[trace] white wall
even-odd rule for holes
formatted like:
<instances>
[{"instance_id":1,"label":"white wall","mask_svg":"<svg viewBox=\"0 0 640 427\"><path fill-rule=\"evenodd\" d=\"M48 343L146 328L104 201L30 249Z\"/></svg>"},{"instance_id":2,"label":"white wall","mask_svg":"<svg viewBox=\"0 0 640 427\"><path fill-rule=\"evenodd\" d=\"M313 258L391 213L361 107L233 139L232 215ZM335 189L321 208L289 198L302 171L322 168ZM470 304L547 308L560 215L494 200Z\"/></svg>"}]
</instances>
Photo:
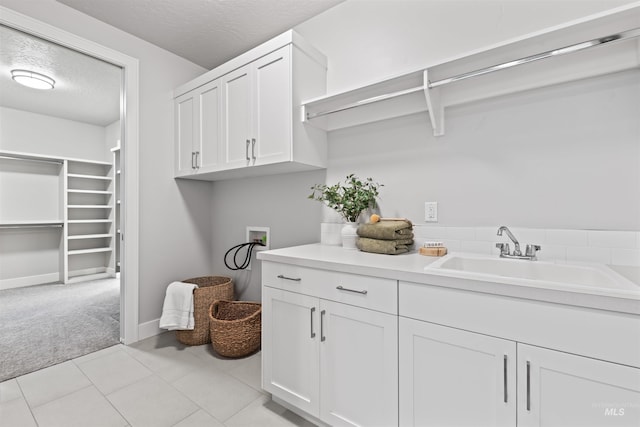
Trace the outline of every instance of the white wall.
<instances>
[{"instance_id":1,"label":"white wall","mask_svg":"<svg viewBox=\"0 0 640 427\"><path fill-rule=\"evenodd\" d=\"M0 0L1 5L138 59L140 66L139 107L140 209L139 321L143 323L159 318L166 285L173 280L209 273L211 260L211 184L197 182L179 183L173 179L173 121L172 92L174 88L205 72L202 68L175 55L52 0Z\"/></svg>"},{"instance_id":2,"label":"white wall","mask_svg":"<svg viewBox=\"0 0 640 427\"><path fill-rule=\"evenodd\" d=\"M0 149L4 150L46 155L102 161L109 161L104 150L105 128L100 126L4 107L0 107Z\"/></svg>"},{"instance_id":3,"label":"white wall","mask_svg":"<svg viewBox=\"0 0 640 427\"><path fill-rule=\"evenodd\" d=\"M270 227L271 249L305 244L319 241L321 214L319 203L305 198L311 193L310 186L325 181L325 170L244 179L213 182L213 270L215 274L233 277L238 299L261 301L260 283L261 262L252 262L252 271L231 271L226 268L223 261L225 252L237 244L246 242L246 226ZM239 263L243 260L246 253L244 249L240 252ZM234 258L230 255L228 263Z\"/></svg>"},{"instance_id":4,"label":"white wall","mask_svg":"<svg viewBox=\"0 0 640 427\"><path fill-rule=\"evenodd\" d=\"M329 165L325 182L332 183L353 172L363 177L371 176L385 184L381 196L382 213L387 216L407 216L422 225L424 201L439 201L440 225L497 227L503 223L514 226L551 229L574 228L620 230L640 230L640 147L639 110L640 84L638 72L630 72L450 109L447 115L447 135L434 139L426 114L414 115L329 133ZM457 1L349 0L295 28L329 58L328 92L345 90L390 75L401 73L451 56L626 3L631 1ZM260 292L258 272L233 274L224 267L221 258L227 249L243 240L245 225L272 226L272 248L319 241L318 216L333 222L337 217L306 197L312 184L325 181L321 172L260 179L218 182L213 185L214 272L235 275L246 299L257 299ZM254 197L261 202L250 208Z\"/></svg>"},{"instance_id":5,"label":"white wall","mask_svg":"<svg viewBox=\"0 0 640 427\"><path fill-rule=\"evenodd\" d=\"M385 184L381 197L382 214L389 216L406 216L419 223L424 220L424 201L439 201L439 225L472 226L505 224L524 227L623 230L640 230L640 126L637 119L640 115L640 73L636 71L593 79L448 109L445 137L433 138L426 115L416 115L338 131L330 133L328 182L335 182L351 172L372 177ZM297 30L329 57L328 76L331 92L433 62L486 45L629 2L603 1L364 1L350 0L299 26Z\"/></svg>"}]
</instances>

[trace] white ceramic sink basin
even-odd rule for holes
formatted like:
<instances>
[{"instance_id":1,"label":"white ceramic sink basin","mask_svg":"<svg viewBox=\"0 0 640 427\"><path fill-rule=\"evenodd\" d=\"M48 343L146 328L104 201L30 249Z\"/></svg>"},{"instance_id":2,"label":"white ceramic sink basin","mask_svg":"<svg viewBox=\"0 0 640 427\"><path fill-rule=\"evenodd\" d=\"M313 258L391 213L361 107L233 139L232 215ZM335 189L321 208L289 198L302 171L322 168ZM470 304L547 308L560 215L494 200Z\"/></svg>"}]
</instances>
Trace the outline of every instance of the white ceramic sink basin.
<instances>
[{"instance_id":1,"label":"white ceramic sink basin","mask_svg":"<svg viewBox=\"0 0 640 427\"><path fill-rule=\"evenodd\" d=\"M509 278L517 284L523 280L551 284L565 285L572 287L584 287L604 290L640 292L640 286L628 280L602 264L561 264L549 262L509 259L469 254L459 254L453 253L433 263L425 268L425 272L442 273L446 275L485 279L490 277Z\"/></svg>"}]
</instances>

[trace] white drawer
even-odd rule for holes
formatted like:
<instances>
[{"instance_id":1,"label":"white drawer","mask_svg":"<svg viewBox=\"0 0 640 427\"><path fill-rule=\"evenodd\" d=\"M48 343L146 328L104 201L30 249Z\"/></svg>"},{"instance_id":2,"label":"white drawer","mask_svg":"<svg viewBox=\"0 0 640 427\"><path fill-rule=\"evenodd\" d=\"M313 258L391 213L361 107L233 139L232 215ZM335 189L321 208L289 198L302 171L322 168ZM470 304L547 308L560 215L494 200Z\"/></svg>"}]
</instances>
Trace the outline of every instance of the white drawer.
<instances>
[{"instance_id":1,"label":"white drawer","mask_svg":"<svg viewBox=\"0 0 640 427\"><path fill-rule=\"evenodd\" d=\"M281 289L379 311L392 314L397 314L397 284L396 280L316 269L286 264L263 261L262 266L262 285Z\"/></svg>"},{"instance_id":2,"label":"white drawer","mask_svg":"<svg viewBox=\"0 0 640 427\"><path fill-rule=\"evenodd\" d=\"M400 281L399 286L399 316L421 320L537 346L544 347L631 366L640 367L640 316L628 314L502 296Z\"/></svg>"}]
</instances>

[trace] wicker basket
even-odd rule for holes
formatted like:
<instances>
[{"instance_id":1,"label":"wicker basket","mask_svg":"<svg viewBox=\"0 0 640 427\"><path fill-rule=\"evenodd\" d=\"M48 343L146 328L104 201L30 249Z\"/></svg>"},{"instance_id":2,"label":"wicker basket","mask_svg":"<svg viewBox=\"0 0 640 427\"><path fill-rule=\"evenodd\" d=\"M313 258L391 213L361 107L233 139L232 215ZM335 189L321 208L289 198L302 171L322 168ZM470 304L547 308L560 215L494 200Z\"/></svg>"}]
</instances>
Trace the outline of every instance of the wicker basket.
<instances>
[{"instance_id":1,"label":"wicker basket","mask_svg":"<svg viewBox=\"0 0 640 427\"><path fill-rule=\"evenodd\" d=\"M198 285L198 288L194 289L194 330L176 330L176 339L183 344L188 345L201 345L211 342L209 324L208 309L214 300L234 300L234 286L231 278L219 276L205 276L183 280L184 283L190 283Z\"/></svg>"},{"instance_id":2,"label":"wicker basket","mask_svg":"<svg viewBox=\"0 0 640 427\"><path fill-rule=\"evenodd\" d=\"M261 335L261 304L253 302L242 302L216 301L210 306L209 315L212 347L218 354L228 357L240 357L245 356L255 351L260 347Z\"/></svg>"}]
</instances>

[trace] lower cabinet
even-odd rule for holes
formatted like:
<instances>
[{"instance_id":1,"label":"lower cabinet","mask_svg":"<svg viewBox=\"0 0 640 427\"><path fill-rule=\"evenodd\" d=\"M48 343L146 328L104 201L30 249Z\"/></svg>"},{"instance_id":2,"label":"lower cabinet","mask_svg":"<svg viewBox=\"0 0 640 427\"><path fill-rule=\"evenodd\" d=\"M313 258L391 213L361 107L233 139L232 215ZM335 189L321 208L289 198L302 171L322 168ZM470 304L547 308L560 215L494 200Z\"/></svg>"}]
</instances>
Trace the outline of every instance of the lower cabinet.
<instances>
[{"instance_id":1,"label":"lower cabinet","mask_svg":"<svg viewBox=\"0 0 640 427\"><path fill-rule=\"evenodd\" d=\"M514 426L516 418L516 343L509 341L401 317L399 326L400 414L400 426Z\"/></svg>"},{"instance_id":2,"label":"lower cabinet","mask_svg":"<svg viewBox=\"0 0 640 427\"><path fill-rule=\"evenodd\" d=\"M364 308L269 287L263 287L263 388L277 397L330 425L337 426L395 426L398 421L398 383L397 316Z\"/></svg>"},{"instance_id":3,"label":"lower cabinet","mask_svg":"<svg viewBox=\"0 0 640 427\"><path fill-rule=\"evenodd\" d=\"M640 426L640 369L580 356L523 344L512 341L401 317L399 325L400 415L400 426L556 426L560 427L581 426Z\"/></svg>"}]
</instances>

